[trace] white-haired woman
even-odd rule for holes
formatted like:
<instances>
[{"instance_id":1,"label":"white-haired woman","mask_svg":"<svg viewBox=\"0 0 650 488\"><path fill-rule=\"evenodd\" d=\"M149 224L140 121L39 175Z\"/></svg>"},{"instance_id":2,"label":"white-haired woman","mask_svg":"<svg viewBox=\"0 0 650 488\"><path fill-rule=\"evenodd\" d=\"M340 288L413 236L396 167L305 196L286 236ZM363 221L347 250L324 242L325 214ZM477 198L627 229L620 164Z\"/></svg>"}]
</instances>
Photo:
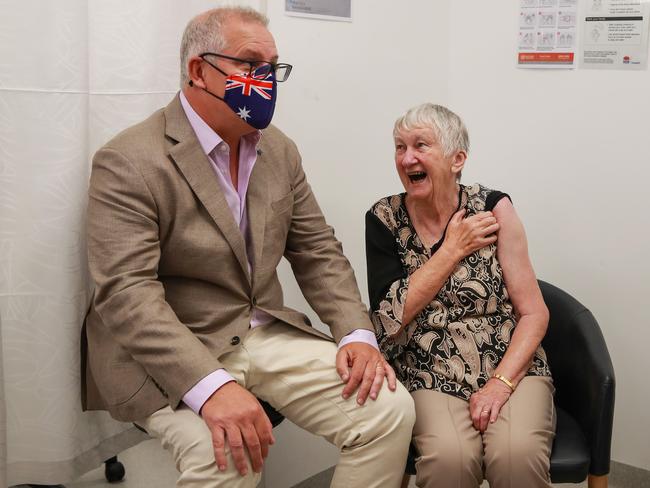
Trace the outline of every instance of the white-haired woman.
<instances>
[{"instance_id":1,"label":"white-haired woman","mask_svg":"<svg viewBox=\"0 0 650 488\"><path fill-rule=\"evenodd\" d=\"M366 238L369 293L373 319L381 349L415 400L417 418L412 439L419 454L416 462L418 487L478 487L486 477L491 487L550 487L549 459L555 426L552 379L541 344L548 324L548 314L528 254L524 229L507 194L478 185L460 185L460 176L468 155L469 141L466 128L458 116L441 105L425 104L413 108L395 122L394 132L396 169L406 192L380 199L366 214Z\"/></svg>"}]
</instances>

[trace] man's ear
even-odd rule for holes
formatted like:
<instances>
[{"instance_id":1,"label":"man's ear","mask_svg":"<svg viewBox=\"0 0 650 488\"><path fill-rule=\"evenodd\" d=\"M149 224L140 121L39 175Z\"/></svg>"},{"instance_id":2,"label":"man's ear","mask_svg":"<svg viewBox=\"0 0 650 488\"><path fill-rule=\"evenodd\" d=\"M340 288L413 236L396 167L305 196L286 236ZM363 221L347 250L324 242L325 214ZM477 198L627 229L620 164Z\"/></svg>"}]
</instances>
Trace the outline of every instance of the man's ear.
<instances>
[{"instance_id":1,"label":"man's ear","mask_svg":"<svg viewBox=\"0 0 650 488\"><path fill-rule=\"evenodd\" d=\"M188 69L189 85L194 86L205 89L206 85L204 79L204 65L203 60L199 57L192 57L188 62Z\"/></svg>"},{"instance_id":2,"label":"man's ear","mask_svg":"<svg viewBox=\"0 0 650 488\"><path fill-rule=\"evenodd\" d=\"M457 176L460 175L464 167L465 162L467 158L467 154L464 150L460 150L454 155L452 163L451 168L452 173Z\"/></svg>"}]
</instances>

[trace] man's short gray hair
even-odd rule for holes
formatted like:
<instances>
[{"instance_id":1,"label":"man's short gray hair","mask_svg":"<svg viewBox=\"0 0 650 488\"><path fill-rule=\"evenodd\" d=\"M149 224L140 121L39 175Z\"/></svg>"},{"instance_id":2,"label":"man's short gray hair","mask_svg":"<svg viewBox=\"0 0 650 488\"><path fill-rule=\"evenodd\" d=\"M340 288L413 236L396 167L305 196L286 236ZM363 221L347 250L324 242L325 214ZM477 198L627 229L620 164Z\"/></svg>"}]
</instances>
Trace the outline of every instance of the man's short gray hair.
<instances>
[{"instance_id":1,"label":"man's short gray hair","mask_svg":"<svg viewBox=\"0 0 650 488\"><path fill-rule=\"evenodd\" d=\"M180 54L180 80L181 90L189 82L188 63L191 58L206 52L221 52L226 46L226 41L223 35L223 28L224 22L233 17L237 18L245 22L258 23L268 27L268 18L264 15L251 8L245 7L222 7L209 10L198 15L189 21L184 31L181 43Z\"/></svg>"},{"instance_id":2,"label":"man's short gray hair","mask_svg":"<svg viewBox=\"0 0 650 488\"><path fill-rule=\"evenodd\" d=\"M397 136L400 131L407 131L417 128L428 128L432 129L438 142L441 146L445 157L450 156L458 151L462 150L469 153L469 139L468 132L465 125L459 116L447 108L443 106L430 103L425 103L410 109L402 116L396 120L394 127L393 135Z\"/></svg>"}]
</instances>

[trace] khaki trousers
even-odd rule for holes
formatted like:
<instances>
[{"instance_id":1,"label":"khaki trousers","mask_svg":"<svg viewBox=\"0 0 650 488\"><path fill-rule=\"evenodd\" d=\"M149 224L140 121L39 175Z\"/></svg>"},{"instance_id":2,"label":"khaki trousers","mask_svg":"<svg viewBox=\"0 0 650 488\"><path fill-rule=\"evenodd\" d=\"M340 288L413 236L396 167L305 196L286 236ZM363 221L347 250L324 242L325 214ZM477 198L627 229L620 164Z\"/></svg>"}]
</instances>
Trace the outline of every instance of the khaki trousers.
<instances>
[{"instance_id":1,"label":"khaki trousers","mask_svg":"<svg viewBox=\"0 0 650 488\"><path fill-rule=\"evenodd\" d=\"M351 488L398 487L403 476L414 420L413 399L399 382L396 392L391 392L385 383L376 401L368 400L364 406L358 406L355 394L345 401L341 396L343 384L335 368L336 344L280 323L273 323L252 329L243 340L241 346L219 358L226 369L239 383L258 397L265 400L291 421L310 432L323 437L340 449L340 457L331 486ZM228 452L228 471L220 472L216 466L210 432L203 420L187 407L183 406L175 411L167 407L136 423L160 440L163 447L171 452L179 472L178 488L255 487L262 475L254 473L249 463L248 475L242 477L238 473ZM274 445L271 449L282 449L282 446Z\"/></svg>"},{"instance_id":2,"label":"khaki trousers","mask_svg":"<svg viewBox=\"0 0 650 488\"><path fill-rule=\"evenodd\" d=\"M416 420L413 439L420 455L416 462L416 485L422 488L477 488L482 482L484 474L491 488L550 487L549 462L556 421L553 400L554 387L550 378L527 376L520 383L508 401L502 408L498 418L483 434L474 429L469 410L469 402L450 395L430 390L418 390L412 393L416 408Z\"/></svg>"}]
</instances>

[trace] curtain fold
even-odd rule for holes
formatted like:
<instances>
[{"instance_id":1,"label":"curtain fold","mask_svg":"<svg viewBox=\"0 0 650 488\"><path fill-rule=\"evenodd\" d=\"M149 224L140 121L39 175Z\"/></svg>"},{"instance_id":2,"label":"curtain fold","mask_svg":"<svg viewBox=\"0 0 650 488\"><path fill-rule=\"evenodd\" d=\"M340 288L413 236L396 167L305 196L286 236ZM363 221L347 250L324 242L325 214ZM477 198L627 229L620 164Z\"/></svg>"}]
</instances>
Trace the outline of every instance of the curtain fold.
<instances>
[{"instance_id":1,"label":"curtain fold","mask_svg":"<svg viewBox=\"0 0 650 488\"><path fill-rule=\"evenodd\" d=\"M143 439L143 435L130 425L113 421L105 412L80 412L79 337L91 290L86 261L84 217L91 156L97 148L122 130L167 104L178 89L178 51L183 27L194 14L217 5L213 1L193 0L178 2L171 0L70 0L55 2L40 0L0 0L0 207L0 487L24 483L54 484L68 482ZM257 2L233 2L256 7Z\"/></svg>"}]
</instances>

